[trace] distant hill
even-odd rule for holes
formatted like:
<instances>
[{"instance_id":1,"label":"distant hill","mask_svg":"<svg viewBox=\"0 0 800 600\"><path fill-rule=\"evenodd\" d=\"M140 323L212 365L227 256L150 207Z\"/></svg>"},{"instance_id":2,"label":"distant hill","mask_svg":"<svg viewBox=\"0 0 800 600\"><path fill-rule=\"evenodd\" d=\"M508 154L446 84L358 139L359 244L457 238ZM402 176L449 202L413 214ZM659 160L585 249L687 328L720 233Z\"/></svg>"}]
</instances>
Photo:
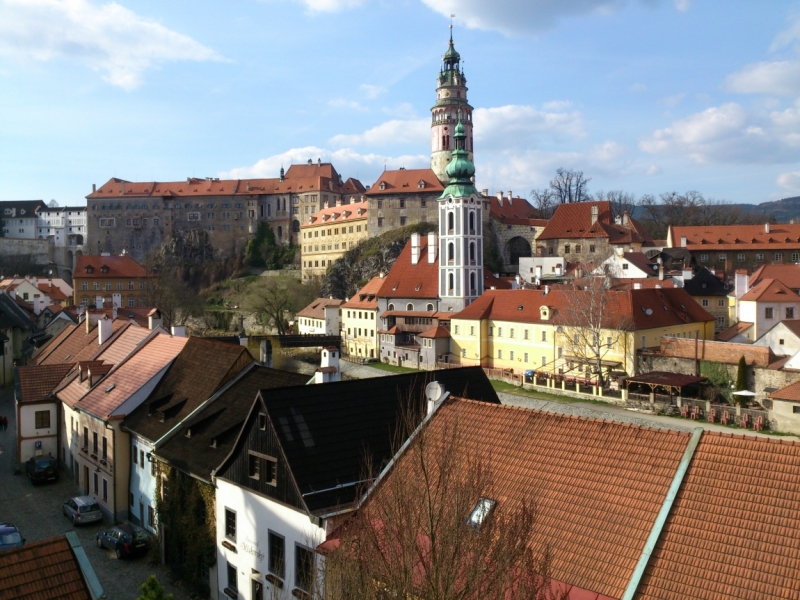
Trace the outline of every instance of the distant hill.
<instances>
[{"instance_id":1,"label":"distant hill","mask_svg":"<svg viewBox=\"0 0 800 600\"><path fill-rule=\"evenodd\" d=\"M759 204L749 204L745 203L731 204L729 206L737 208L749 214L756 216L763 216L765 222L773 217L776 222L787 223L793 219L800 224L800 196L786 198L776 201L766 202ZM646 217L645 211L640 207L636 207L633 213L634 218L643 219Z\"/></svg>"}]
</instances>

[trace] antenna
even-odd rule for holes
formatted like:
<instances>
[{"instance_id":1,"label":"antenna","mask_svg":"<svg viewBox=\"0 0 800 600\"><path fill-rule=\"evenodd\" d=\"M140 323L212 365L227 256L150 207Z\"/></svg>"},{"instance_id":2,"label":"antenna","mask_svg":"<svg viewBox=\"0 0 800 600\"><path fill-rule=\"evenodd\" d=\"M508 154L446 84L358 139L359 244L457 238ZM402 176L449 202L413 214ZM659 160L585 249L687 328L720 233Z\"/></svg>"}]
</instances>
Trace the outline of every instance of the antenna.
<instances>
[{"instance_id":1,"label":"antenna","mask_svg":"<svg viewBox=\"0 0 800 600\"><path fill-rule=\"evenodd\" d=\"M456 15L455 14L451 14L450 16L451 20L449 27L450 31L450 41L451 45L453 41L452 29L453 31L453 24L452 20L454 19Z\"/></svg>"}]
</instances>

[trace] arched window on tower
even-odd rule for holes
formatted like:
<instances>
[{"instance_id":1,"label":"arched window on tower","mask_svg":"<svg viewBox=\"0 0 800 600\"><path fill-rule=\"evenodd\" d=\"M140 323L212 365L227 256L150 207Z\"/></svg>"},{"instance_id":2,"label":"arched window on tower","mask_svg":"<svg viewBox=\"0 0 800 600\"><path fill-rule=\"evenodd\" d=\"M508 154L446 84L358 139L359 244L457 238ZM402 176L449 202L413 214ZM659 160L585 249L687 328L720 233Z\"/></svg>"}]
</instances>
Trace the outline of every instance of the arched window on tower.
<instances>
[{"instance_id":1,"label":"arched window on tower","mask_svg":"<svg viewBox=\"0 0 800 600\"><path fill-rule=\"evenodd\" d=\"M281 240L282 238L282 227L280 226L278 226L278 232L277 230L278 235L278 239Z\"/></svg>"},{"instance_id":2,"label":"arched window on tower","mask_svg":"<svg viewBox=\"0 0 800 600\"><path fill-rule=\"evenodd\" d=\"M476 281L476 277L475 273L471 273L470 276L470 291L472 295L477 295Z\"/></svg>"},{"instance_id":3,"label":"arched window on tower","mask_svg":"<svg viewBox=\"0 0 800 600\"><path fill-rule=\"evenodd\" d=\"M469 259L471 263L475 263L476 260L475 255L475 242L471 242L469 246Z\"/></svg>"},{"instance_id":4,"label":"arched window on tower","mask_svg":"<svg viewBox=\"0 0 800 600\"><path fill-rule=\"evenodd\" d=\"M452 242L448 244L448 257L447 255L448 262L453 262L454 258L454 245Z\"/></svg>"},{"instance_id":5,"label":"arched window on tower","mask_svg":"<svg viewBox=\"0 0 800 600\"><path fill-rule=\"evenodd\" d=\"M475 234L475 211L470 211L469 214L469 226L470 234Z\"/></svg>"},{"instance_id":6,"label":"arched window on tower","mask_svg":"<svg viewBox=\"0 0 800 600\"><path fill-rule=\"evenodd\" d=\"M454 286L454 276L452 273L448 275L448 285L449 283L448 289L449 293L453 294Z\"/></svg>"},{"instance_id":7,"label":"arched window on tower","mask_svg":"<svg viewBox=\"0 0 800 600\"><path fill-rule=\"evenodd\" d=\"M454 213L452 212L448 212L448 233L452 233L454 230Z\"/></svg>"}]
</instances>

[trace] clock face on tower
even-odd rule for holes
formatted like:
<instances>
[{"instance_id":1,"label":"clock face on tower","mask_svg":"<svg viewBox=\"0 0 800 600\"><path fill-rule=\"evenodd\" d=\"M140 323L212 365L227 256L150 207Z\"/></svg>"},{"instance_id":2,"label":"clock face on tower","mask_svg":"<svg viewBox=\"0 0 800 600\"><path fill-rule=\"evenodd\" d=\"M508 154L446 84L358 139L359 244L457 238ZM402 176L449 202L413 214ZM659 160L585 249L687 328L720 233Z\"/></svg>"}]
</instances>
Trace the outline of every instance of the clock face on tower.
<instances>
[{"instance_id":1,"label":"clock face on tower","mask_svg":"<svg viewBox=\"0 0 800 600\"><path fill-rule=\"evenodd\" d=\"M449 91L445 91L444 94L445 97L450 97L451 93Z\"/></svg>"}]
</instances>

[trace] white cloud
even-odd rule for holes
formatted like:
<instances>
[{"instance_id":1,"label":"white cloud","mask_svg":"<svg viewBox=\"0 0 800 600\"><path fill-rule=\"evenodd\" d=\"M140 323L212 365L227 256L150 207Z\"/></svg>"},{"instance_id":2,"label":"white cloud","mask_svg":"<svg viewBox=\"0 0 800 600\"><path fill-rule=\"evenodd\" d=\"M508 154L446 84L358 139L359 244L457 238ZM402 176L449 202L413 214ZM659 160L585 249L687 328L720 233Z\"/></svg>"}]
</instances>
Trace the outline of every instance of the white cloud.
<instances>
[{"instance_id":1,"label":"white cloud","mask_svg":"<svg viewBox=\"0 0 800 600\"><path fill-rule=\"evenodd\" d=\"M416 111L413 105L408 102L403 102L393 107L384 107L381 109L384 113L407 120L416 120Z\"/></svg>"},{"instance_id":2,"label":"white cloud","mask_svg":"<svg viewBox=\"0 0 800 600\"><path fill-rule=\"evenodd\" d=\"M661 172L661 170L657 165L653 164L647 168L646 173L646 174L650 176L655 175Z\"/></svg>"},{"instance_id":3,"label":"white cloud","mask_svg":"<svg viewBox=\"0 0 800 600\"><path fill-rule=\"evenodd\" d=\"M626 4L628 0L495 0L491 1L483 0L422 0L429 8L447 17L455 13L457 22L465 24L468 28L499 31L506 35L537 33L551 29L562 19L587 14L609 14L617 11ZM689 0L674 0L674 4L677 9L683 11L688 8Z\"/></svg>"},{"instance_id":4,"label":"white cloud","mask_svg":"<svg viewBox=\"0 0 800 600\"><path fill-rule=\"evenodd\" d=\"M294 148L282 153L262 159L250 166L239 167L220 173L219 177L236 179L249 178L277 178L282 165L286 170L292 164L304 164L310 159L315 162L320 159L324 162L331 162L345 179L350 176L360 178L365 185L371 184L384 168L394 169L402 167L411 168L423 168L429 165L430 157L425 155L408 155L394 156L371 153L363 154L348 148L332 150L311 146Z\"/></svg>"},{"instance_id":5,"label":"white cloud","mask_svg":"<svg viewBox=\"0 0 800 600\"><path fill-rule=\"evenodd\" d=\"M668 127L654 131L651 135L641 140L639 146L643 151L653 154L686 154L698 163L782 163L800 159L800 101L792 107L785 110L758 114L745 110L740 104L730 103L710 108L675 121Z\"/></svg>"},{"instance_id":6,"label":"white cloud","mask_svg":"<svg viewBox=\"0 0 800 600\"><path fill-rule=\"evenodd\" d=\"M800 171L793 171L791 172L783 173L778 176L776 181L777 185L791 192L796 192L800 191Z\"/></svg>"},{"instance_id":7,"label":"white cloud","mask_svg":"<svg viewBox=\"0 0 800 600\"><path fill-rule=\"evenodd\" d=\"M360 87L361 90L368 99L374 99L387 92L388 90L384 87L375 85L367 84L361 84Z\"/></svg>"},{"instance_id":8,"label":"white cloud","mask_svg":"<svg viewBox=\"0 0 800 600\"><path fill-rule=\"evenodd\" d=\"M301 0L311 12L336 12L347 9L355 8L364 4L367 0Z\"/></svg>"},{"instance_id":9,"label":"white cloud","mask_svg":"<svg viewBox=\"0 0 800 600\"><path fill-rule=\"evenodd\" d=\"M783 61L761 62L746 66L739 71L728 76L727 85L731 91L742 93L756 93L788 96L800 94L800 60L781 60Z\"/></svg>"},{"instance_id":10,"label":"white cloud","mask_svg":"<svg viewBox=\"0 0 800 600\"><path fill-rule=\"evenodd\" d=\"M166 61L191 60L197 61L224 60L216 52L186 35L174 31L155 21L143 17L114 2L99 5L85 0L0 0L0 54L19 60L49 61L64 58L74 60L102 73L105 80L128 91L141 85L144 72Z\"/></svg>"},{"instance_id":11,"label":"white cloud","mask_svg":"<svg viewBox=\"0 0 800 600\"><path fill-rule=\"evenodd\" d=\"M417 143L428 140L430 133L430 122L424 118L414 120L390 120L368 130L361 134L340 134L333 137L328 141L331 145L341 147L364 146L389 146L407 143Z\"/></svg>"},{"instance_id":12,"label":"white cloud","mask_svg":"<svg viewBox=\"0 0 800 600\"><path fill-rule=\"evenodd\" d=\"M343 108L355 110L360 111L366 111L370 109L360 104L359 102L342 98L336 98L328 101L328 105L333 108Z\"/></svg>"},{"instance_id":13,"label":"white cloud","mask_svg":"<svg viewBox=\"0 0 800 600\"><path fill-rule=\"evenodd\" d=\"M568 137L580 138L586 135L582 114L578 111L564 112L541 110L529 105L505 105L507 106L474 109L473 115L475 142L478 148L488 148L529 147L537 145L540 137L544 136L558 138ZM561 106L569 106L564 103L560 103Z\"/></svg>"}]
</instances>

